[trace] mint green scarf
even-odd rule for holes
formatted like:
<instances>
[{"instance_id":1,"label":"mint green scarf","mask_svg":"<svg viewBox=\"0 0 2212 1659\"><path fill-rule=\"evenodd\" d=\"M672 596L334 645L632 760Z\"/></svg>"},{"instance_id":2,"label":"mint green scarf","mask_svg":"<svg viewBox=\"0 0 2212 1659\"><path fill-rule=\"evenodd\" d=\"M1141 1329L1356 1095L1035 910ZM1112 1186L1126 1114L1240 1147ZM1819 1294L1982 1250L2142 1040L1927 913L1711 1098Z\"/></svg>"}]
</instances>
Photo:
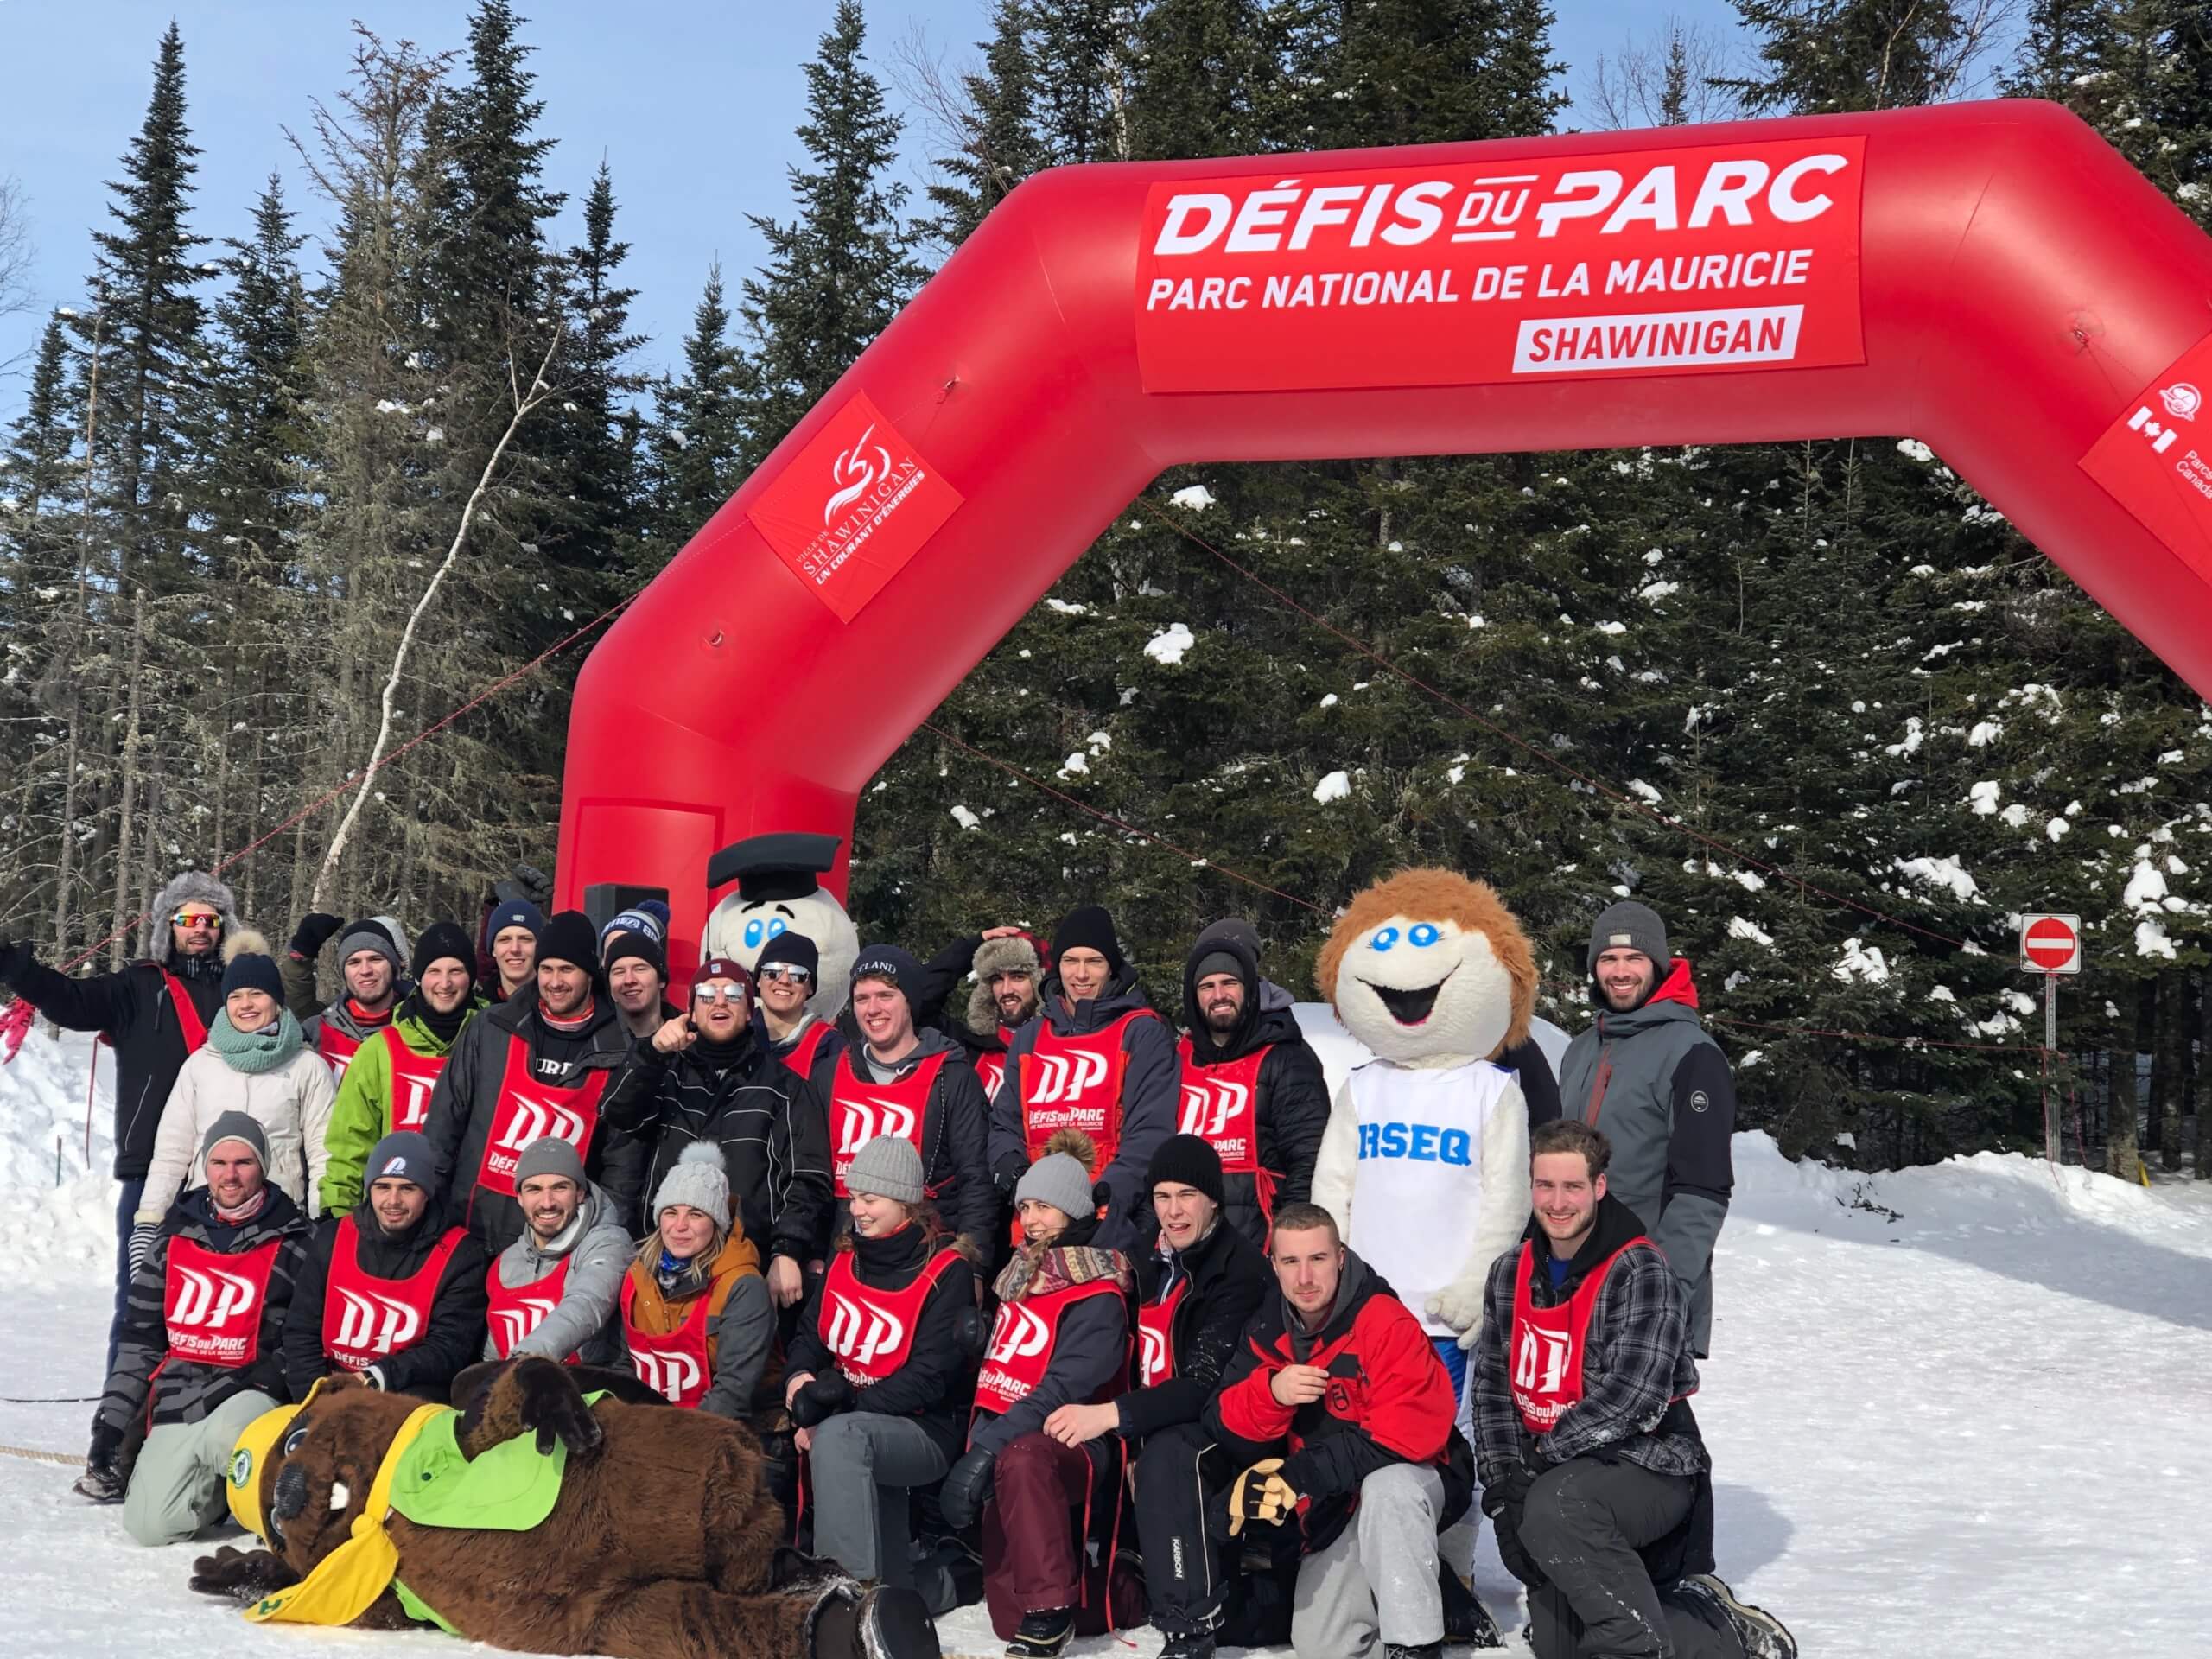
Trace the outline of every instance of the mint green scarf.
<instances>
[{"instance_id":1,"label":"mint green scarf","mask_svg":"<svg viewBox=\"0 0 2212 1659\"><path fill-rule=\"evenodd\" d=\"M276 1070L290 1060L304 1044L303 1032L297 1020L289 1009L281 1009L277 1023L251 1033L241 1033L230 1021L226 1009L219 1011L208 1028L207 1046L218 1053L232 1070L246 1075L257 1075Z\"/></svg>"}]
</instances>

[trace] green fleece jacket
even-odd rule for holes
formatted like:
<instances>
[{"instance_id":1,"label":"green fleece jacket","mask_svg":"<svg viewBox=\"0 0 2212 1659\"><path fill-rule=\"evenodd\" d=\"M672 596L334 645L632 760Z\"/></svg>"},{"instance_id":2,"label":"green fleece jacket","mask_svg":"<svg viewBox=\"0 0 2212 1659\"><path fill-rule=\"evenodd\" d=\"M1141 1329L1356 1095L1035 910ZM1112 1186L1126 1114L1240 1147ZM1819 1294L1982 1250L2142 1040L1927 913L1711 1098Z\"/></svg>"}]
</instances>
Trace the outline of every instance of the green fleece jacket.
<instances>
[{"instance_id":1,"label":"green fleece jacket","mask_svg":"<svg viewBox=\"0 0 2212 1659\"><path fill-rule=\"evenodd\" d=\"M324 1215L345 1215L361 1202L366 1160L377 1143L391 1129L393 1079L387 1046L380 1036L364 1043L347 1068L337 1091L325 1136L326 1166L320 1189ZM410 1052L418 1056L446 1058L453 1045L441 1042L418 1019L399 1018L392 1026Z\"/></svg>"}]
</instances>

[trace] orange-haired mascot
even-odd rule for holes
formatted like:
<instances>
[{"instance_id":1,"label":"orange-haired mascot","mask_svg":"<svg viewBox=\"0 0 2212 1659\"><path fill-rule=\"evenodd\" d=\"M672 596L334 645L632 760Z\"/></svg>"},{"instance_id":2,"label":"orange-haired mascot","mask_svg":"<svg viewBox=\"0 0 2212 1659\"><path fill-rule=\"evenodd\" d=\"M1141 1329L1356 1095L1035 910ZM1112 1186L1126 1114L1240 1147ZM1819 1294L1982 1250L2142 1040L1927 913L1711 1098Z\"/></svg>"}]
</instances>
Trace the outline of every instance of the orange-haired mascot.
<instances>
[{"instance_id":1,"label":"orange-haired mascot","mask_svg":"<svg viewBox=\"0 0 2212 1659\"><path fill-rule=\"evenodd\" d=\"M1335 1215L1348 1243L1421 1319L1459 1387L1465 1373L1458 1341L1479 1325L1487 1268L1519 1240L1529 1217L1528 1113L1516 1073L1496 1063L1507 1047L1527 1038L1537 979L1532 950L1520 926L1491 887L1445 869L1417 868L1402 871L1359 893L1337 924L1316 964L1319 987L1342 1021L1377 1058L1354 1069L1337 1094L1314 1170L1312 1197Z\"/></svg>"}]
</instances>

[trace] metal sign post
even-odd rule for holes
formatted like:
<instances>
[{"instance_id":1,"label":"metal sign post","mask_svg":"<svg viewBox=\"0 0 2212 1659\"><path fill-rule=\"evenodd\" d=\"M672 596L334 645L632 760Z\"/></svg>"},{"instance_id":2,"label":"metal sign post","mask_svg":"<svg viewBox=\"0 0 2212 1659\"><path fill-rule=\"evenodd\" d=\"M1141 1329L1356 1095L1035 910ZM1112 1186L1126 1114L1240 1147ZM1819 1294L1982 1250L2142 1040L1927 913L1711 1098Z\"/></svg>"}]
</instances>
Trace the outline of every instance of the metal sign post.
<instances>
[{"instance_id":1,"label":"metal sign post","mask_svg":"<svg viewBox=\"0 0 2212 1659\"><path fill-rule=\"evenodd\" d=\"M2061 1159L2057 1097L2050 1086L2052 1061L2057 1052L2056 996L2059 976L2080 974L2083 963L2079 916L2058 913L2030 913L2020 917L2021 968L2044 976L2044 1035L2041 1057L2044 1135L2047 1160L2056 1166Z\"/></svg>"}]
</instances>

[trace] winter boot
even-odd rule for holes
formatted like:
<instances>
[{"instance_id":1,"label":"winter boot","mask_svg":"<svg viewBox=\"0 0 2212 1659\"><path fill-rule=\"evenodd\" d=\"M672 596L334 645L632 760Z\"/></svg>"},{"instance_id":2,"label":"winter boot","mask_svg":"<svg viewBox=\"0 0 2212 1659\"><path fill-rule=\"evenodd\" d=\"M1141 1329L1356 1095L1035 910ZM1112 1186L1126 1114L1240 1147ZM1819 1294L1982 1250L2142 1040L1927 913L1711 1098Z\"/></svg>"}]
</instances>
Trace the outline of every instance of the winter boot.
<instances>
[{"instance_id":1,"label":"winter boot","mask_svg":"<svg viewBox=\"0 0 2212 1659\"><path fill-rule=\"evenodd\" d=\"M1075 1610L1071 1608L1025 1614L1006 1650L1007 1659L1056 1659L1067 1647L1075 1631Z\"/></svg>"},{"instance_id":2,"label":"winter boot","mask_svg":"<svg viewBox=\"0 0 2212 1659\"><path fill-rule=\"evenodd\" d=\"M940 1659L941 1650L932 1622L918 1595L911 1589L859 1586L847 1580L833 1586L812 1614L809 1636L809 1659Z\"/></svg>"},{"instance_id":3,"label":"winter boot","mask_svg":"<svg viewBox=\"0 0 2212 1659\"><path fill-rule=\"evenodd\" d=\"M1737 1636L1748 1659L1797 1659L1798 1649L1793 1636L1778 1619L1761 1608L1739 1601L1729 1586L1715 1573L1698 1573L1682 1579L1674 1587L1676 1594L1706 1606L1719 1613L1720 1624Z\"/></svg>"},{"instance_id":4,"label":"winter boot","mask_svg":"<svg viewBox=\"0 0 2212 1659\"><path fill-rule=\"evenodd\" d=\"M81 1475L73 1484L73 1491L96 1503L111 1504L121 1503L125 1496L126 1481L112 1463L93 1462L88 1464Z\"/></svg>"},{"instance_id":5,"label":"winter boot","mask_svg":"<svg viewBox=\"0 0 2212 1659\"><path fill-rule=\"evenodd\" d=\"M1158 1659L1216 1659L1217 1640L1212 1631L1167 1636Z\"/></svg>"},{"instance_id":6,"label":"winter boot","mask_svg":"<svg viewBox=\"0 0 2212 1659\"><path fill-rule=\"evenodd\" d=\"M1447 1566L1440 1564L1439 1575L1444 1623L1444 1641L1479 1649L1502 1649L1504 1643L1494 1619L1465 1582Z\"/></svg>"},{"instance_id":7,"label":"winter boot","mask_svg":"<svg viewBox=\"0 0 2212 1659\"><path fill-rule=\"evenodd\" d=\"M1417 1645L1396 1643L1387 1643L1384 1649L1386 1659L1442 1659L1443 1642L1439 1642Z\"/></svg>"}]
</instances>

